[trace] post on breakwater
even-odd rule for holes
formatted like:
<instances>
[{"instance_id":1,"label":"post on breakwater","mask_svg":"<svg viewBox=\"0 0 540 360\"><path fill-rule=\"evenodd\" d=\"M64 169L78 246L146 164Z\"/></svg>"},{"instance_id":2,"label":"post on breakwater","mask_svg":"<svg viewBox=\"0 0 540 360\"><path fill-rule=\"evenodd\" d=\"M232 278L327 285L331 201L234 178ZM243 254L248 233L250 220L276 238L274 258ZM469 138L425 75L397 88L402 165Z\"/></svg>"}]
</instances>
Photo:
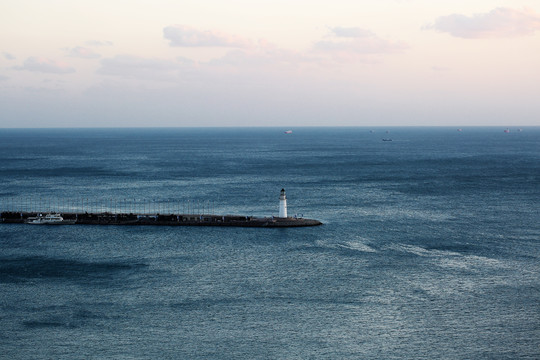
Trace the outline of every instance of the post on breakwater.
<instances>
[{"instance_id":1,"label":"post on breakwater","mask_svg":"<svg viewBox=\"0 0 540 360\"><path fill-rule=\"evenodd\" d=\"M155 199L123 197L121 198L96 198L84 197L78 198L56 197L33 197L23 196L21 197L10 197L0 198L0 212L49 213L100 213L117 214L128 213L145 215L168 214L201 214L205 215L214 213L216 208L216 202L212 200L188 199L175 200L171 199Z\"/></svg>"}]
</instances>

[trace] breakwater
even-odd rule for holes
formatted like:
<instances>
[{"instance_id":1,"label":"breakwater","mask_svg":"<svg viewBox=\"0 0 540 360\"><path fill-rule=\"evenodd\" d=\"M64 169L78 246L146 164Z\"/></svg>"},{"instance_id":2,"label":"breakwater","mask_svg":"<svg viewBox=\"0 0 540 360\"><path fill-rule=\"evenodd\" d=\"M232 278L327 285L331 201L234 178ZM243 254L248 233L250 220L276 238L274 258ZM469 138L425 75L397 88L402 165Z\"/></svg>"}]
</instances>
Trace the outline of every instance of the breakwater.
<instances>
[{"instance_id":1,"label":"breakwater","mask_svg":"<svg viewBox=\"0 0 540 360\"><path fill-rule=\"evenodd\" d=\"M301 227L322 225L321 221L294 217L281 218L275 217L261 217L230 215L186 214L147 214L125 213L114 213L106 212L90 213L64 212L59 214L65 220L67 220L77 225L149 225L172 226L218 226L241 227L266 227L270 228L285 227ZM42 212L25 212L5 211L0 214L1 222L6 223L23 224L28 222L30 219L42 216L46 214Z\"/></svg>"}]
</instances>

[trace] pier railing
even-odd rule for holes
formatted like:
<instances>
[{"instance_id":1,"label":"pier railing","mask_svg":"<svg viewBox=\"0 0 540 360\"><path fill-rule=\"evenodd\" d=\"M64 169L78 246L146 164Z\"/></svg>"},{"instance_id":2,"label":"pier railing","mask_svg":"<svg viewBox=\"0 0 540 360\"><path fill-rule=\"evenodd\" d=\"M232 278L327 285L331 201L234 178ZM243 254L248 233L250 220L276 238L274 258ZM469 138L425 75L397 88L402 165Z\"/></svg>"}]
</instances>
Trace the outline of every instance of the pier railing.
<instances>
[{"instance_id":1,"label":"pier railing","mask_svg":"<svg viewBox=\"0 0 540 360\"><path fill-rule=\"evenodd\" d=\"M38 198L32 197L10 197L0 199L0 212L48 213L96 213L152 215L161 214L215 214L216 203L211 200L197 200L189 199L183 200L131 198L72 198L42 197Z\"/></svg>"}]
</instances>

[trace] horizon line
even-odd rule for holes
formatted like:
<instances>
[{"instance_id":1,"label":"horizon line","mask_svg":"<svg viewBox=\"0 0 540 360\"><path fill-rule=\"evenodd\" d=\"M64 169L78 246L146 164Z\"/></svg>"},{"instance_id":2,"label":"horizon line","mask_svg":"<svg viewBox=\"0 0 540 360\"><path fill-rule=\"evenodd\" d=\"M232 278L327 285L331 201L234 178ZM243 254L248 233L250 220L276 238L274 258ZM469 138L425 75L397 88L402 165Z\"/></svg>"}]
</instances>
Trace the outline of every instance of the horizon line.
<instances>
[{"instance_id":1,"label":"horizon line","mask_svg":"<svg viewBox=\"0 0 540 360\"><path fill-rule=\"evenodd\" d=\"M85 127L65 127L61 126L45 127L0 127L0 130L34 130L57 129L114 129L213 129L250 129L255 128L266 129L283 129L290 130L296 128L376 128L374 129L383 128L458 128L502 128L506 129L517 128L531 128L540 127L540 125L514 125L510 126L502 125L425 125L377 125L373 126L363 125L314 125L284 126L248 126L233 125L229 126L119 126L115 127L109 126Z\"/></svg>"}]
</instances>

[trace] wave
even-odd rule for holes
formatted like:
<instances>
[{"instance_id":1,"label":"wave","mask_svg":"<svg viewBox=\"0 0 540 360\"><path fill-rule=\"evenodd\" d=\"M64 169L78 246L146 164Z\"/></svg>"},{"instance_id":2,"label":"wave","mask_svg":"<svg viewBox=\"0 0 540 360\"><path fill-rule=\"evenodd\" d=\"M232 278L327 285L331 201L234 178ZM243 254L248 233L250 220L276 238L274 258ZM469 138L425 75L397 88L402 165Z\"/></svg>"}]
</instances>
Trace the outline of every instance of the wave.
<instances>
[{"instance_id":1,"label":"wave","mask_svg":"<svg viewBox=\"0 0 540 360\"><path fill-rule=\"evenodd\" d=\"M434 264L440 267L467 270L484 269L488 268L495 269L504 269L510 266L500 260L484 256L460 253L459 250L470 252L470 246L452 246L430 247L423 247L415 245L403 244L392 244L384 249L401 252L405 252L430 259Z\"/></svg>"},{"instance_id":2,"label":"wave","mask_svg":"<svg viewBox=\"0 0 540 360\"><path fill-rule=\"evenodd\" d=\"M18 282L36 279L64 279L73 280L106 279L118 273L135 270L146 267L148 265L141 263L116 262L112 261L106 262L87 262L75 260L42 257L40 256L27 256L29 257L7 258L0 258L0 283Z\"/></svg>"},{"instance_id":3,"label":"wave","mask_svg":"<svg viewBox=\"0 0 540 360\"><path fill-rule=\"evenodd\" d=\"M71 326L67 323L61 321L53 320L31 320L29 321L23 321L22 323L25 327L30 328L47 328L62 327L66 327L70 328L74 326Z\"/></svg>"},{"instance_id":4,"label":"wave","mask_svg":"<svg viewBox=\"0 0 540 360\"><path fill-rule=\"evenodd\" d=\"M318 240L311 244L306 244L298 247L292 250L301 251L318 251L322 252L331 251L359 252L362 253L374 253L379 251L370 245L370 240L359 237L355 239L345 240L341 241L329 240Z\"/></svg>"},{"instance_id":5,"label":"wave","mask_svg":"<svg viewBox=\"0 0 540 360\"><path fill-rule=\"evenodd\" d=\"M314 297L312 296L307 297L297 296L260 296L236 298L208 298L188 299L178 302L170 303L169 308L187 311L195 311L204 310L215 307L233 307L235 306L244 308L251 305L258 307L262 304L268 303L290 305L298 305L302 304L313 305L324 305L331 306L342 305L357 306L361 305L365 302L356 298L345 297L337 298L333 296L326 296L322 295Z\"/></svg>"},{"instance_id":6,"label":"wave","mask_svg":"<svg viewBox=\"0 0 540 360\"><path fill-rule=\"evenodd\" d=\"M353 241L345 241L340 243L336 243L333 247L338 248L349 250L363 252L374 253L378 251L366 243L359 241L351 240Z\"/></svg>"}]
</instances>

